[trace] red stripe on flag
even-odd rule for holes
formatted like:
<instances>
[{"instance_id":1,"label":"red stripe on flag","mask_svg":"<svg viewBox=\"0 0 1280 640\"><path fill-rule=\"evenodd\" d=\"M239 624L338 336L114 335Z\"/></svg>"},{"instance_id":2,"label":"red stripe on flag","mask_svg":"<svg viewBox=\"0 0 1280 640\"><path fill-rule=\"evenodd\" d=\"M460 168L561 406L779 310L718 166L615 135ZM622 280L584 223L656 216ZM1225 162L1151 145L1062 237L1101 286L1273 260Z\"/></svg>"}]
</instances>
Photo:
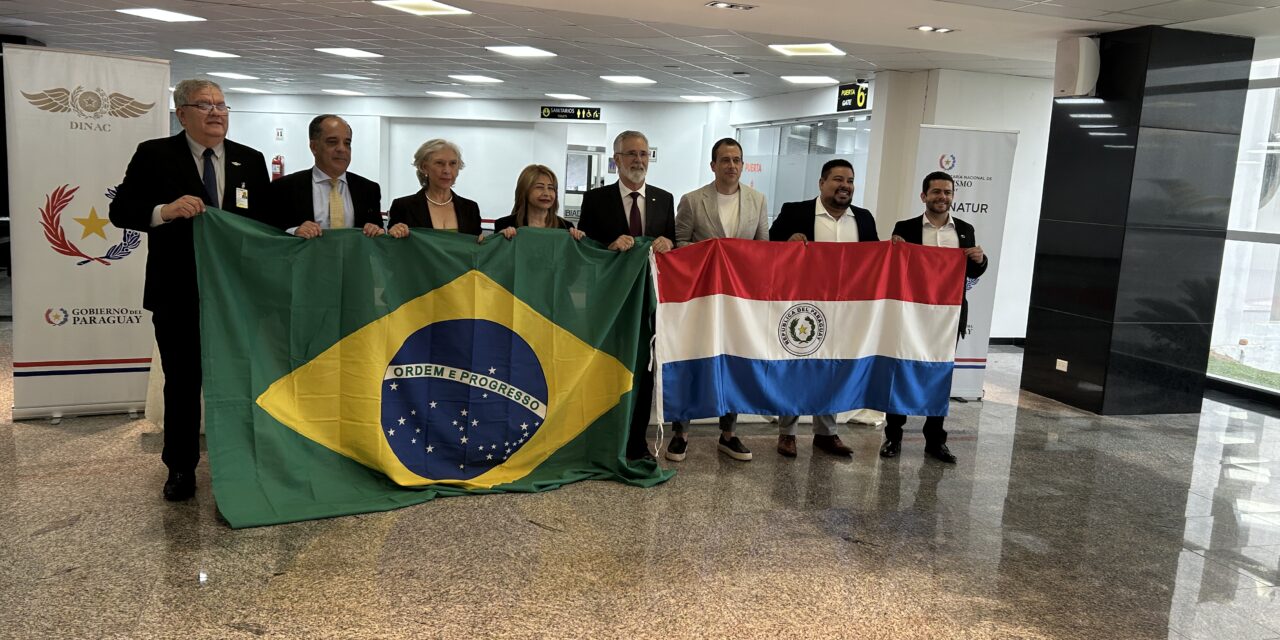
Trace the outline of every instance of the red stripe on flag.
<instances>
[{"instance_id":1,"label":"red stripe on flag","mask_svg":"<svg viewBox=\"0 0 1280 640\"><path fill-rule=\"evenodd\" d=\"M772 242L735 239L718 239L700 242L656 256L660 303L680 303L699 297L719 294L755 300L798 301L847 301L891 299L924 304L960 305L963 297L965 258L961 250L892 242L829 243Z\"/></svg>"},{"instance_id":2,"label":"red stripe on flag","mask_svg":"<svg viewBox=\"0 0 1280 640\"><path fill-rule=\"evenodd\" d=\"M29 367L77 366L84 365L125 364L148 364L153 360L149 358L106 359L78 360L46 361L24 362L14 362L12 366L16 368Z\"/></svg>"}]
</instances>

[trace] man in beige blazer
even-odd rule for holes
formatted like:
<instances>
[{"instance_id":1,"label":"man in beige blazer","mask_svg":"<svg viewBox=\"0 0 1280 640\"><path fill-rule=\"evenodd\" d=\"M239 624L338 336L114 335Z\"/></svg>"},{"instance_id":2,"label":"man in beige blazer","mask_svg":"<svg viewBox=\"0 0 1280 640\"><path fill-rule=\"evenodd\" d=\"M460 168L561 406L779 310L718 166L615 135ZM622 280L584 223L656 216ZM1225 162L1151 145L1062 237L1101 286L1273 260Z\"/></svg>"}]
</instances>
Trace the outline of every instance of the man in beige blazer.
<instances>
[{"instance_id":1,"label":"man in beige blazer","mask_svg":"<svg viewBox=\"0 0 1280 640\"><path fill-rule=\"evenodd\" d=\"M717 238L731 238L768 240L767 204L765 196L749 186L739 183L744 164L741 145L732 138L724 138L714 143L711 153L711 168L715 176L713 182L682 196L678 205L675 223L676 247L683 247L695 242ZM721 433L717 449L735 460L750 461L753 455L735 434L737 414L729 413L719 418ZM686 457L688 424L677 420L673 425L674 434L664 455L668 460L681 461Z\"/></svg>"}]
</instances>

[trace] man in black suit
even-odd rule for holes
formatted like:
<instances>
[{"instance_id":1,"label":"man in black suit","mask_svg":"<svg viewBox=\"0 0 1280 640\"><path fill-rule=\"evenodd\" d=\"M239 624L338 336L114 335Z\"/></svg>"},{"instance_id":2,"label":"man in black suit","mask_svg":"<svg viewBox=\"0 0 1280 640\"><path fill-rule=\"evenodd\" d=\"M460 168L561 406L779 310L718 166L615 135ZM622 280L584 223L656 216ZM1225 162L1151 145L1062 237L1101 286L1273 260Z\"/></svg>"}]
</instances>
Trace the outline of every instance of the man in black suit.
<instances>
[{"instance_id":1,"label":"man in black suit","mask_svg":"<svg viewBox=\"0 0 1280 640\"><path fill-rule=\"evenodd\" d=\"M162 493L167 501L185 500L195 493L194 471L198 463L201 389L200 320L193 238L193 218L211 206L257 219L266 205L268 179L265 161L261 152L226 139L229 114L220 86L208 80L183 80L174 88L175 113L185 132L175 136L143 142L138 147L110 205L109 216L114 226L149 233L143 307L151 311L165 378L165 415L163 460L170 471Z\"/></svg>"},{"instance_id":2,"label":"man in black suit","mask_svg":"<svg viewBox=\"0 0 1280 640\"><path fill-rule=\"evenodd\" d=\"M854 189L854 169L848 161L834 158L823 165L818 185L820 194L816 199L784 204L770 229L770 241L877 242L878 238L874 218L868 210L852 205ZM814 447L836 456L849 457L854 451L842 442L836 432L837 424L835 415L813 415ZM797 416L779 416L780 431L777 450L784 457L796 457Z\"/></svg>"},{"instance_id":3,"label":"man in black suit","mask_svg":"<svg viewBox=\"0 0 1280 640\"><path fill-rule=\"evenodd\" d=\"M898 222L893 231L892 241L962 249L967 258L965 278L979 278L987 269L988 261L981 247L977 245L974 228L971 224L950 215L954 191L954 180L948 173L938 171L929 174L923 179L921 197L926 211L920 216ZM943 427L945 418L941 416L926 416L923 432L926 442L925 453L945 463L955 463L956 459L946 446L947 433ZM906 416L887 413L885 430L886 440L880 450L880 457L889 458L898 456ZM962 300L957 339L967 334L967 299Z\"/></svg>"},{"instance_id":4,"label":"man in black suit","mask_svg":"<svg viewBox=\"0 0 1280 640\"><path fill-rule=\"evenodd\" d=\"M367 237L377 237L384 233L380 207L381 193L377 183L347 171L351 160L352 129L346 121L337 115L323 114L313 119L309 126L309 145L316 164L310 169L296 172L271 183L269 190L271 207L267 222L303 239L321 236L324 229L359 227Z\"/></svg>"},{"instance_id":5,"label":"man in black suit","mask_svg":"<svg viewBox=\"0 0 1280 640\"><path fill-rule=\"evenodd\" d=\"M673 194L645 183L650 156L648 139L639 131L624 131L614 139L614 156L620 180L613 184L593 189L584 194L578 228L588 237L613 250L622 252L630 250L639 236L653 237L652 247L658 254L671 250L675 241L675 208ZM649 346L647 341L640 346L636 368L636 396L626 454L629 459L654 459L645 441L652 410L653 376L649 366Z\"/></svg>"}]
</instances>

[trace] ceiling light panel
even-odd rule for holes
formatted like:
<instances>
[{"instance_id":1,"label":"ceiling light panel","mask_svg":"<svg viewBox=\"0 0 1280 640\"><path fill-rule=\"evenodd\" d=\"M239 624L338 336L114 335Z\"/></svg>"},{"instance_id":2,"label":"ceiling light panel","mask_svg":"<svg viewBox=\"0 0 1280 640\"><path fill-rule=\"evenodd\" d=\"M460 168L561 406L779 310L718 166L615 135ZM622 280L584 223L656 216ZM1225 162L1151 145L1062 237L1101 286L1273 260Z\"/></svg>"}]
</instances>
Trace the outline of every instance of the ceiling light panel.
<instances>
[{"instance_id":1,"label":"ceiling light panel","mask_svg":"<svg viewBox=\"0 0 1280 640\"><path fill-rule=\"evenodd\" d=\"M501 46L490 46L484 47L488 50L505 55L516 57L553 57L557 54L533 47L525 46L511 46L503 45Z\"/></svg>"},{"instance_id":2,"label":"ceiling light panel","mask_svg":"<svg viewBox=\"0 0 1280 640\"><path fill-rule=\"evenodd\" d=\"M238 58L238 55L209 49L175 49L175 52L198 56L213 58Z\"/></svg>"},{"instance_id":3,"label":"ceiling light panel","mask_svg":"<svg viewBox=\"0 0 1280 640\"><path fill-rule=\"evenodd\" d=\"M504 82L503 80L481 75L474 75L458 74L456 75L449 75L450 78L465 82L494 84Z\"/></svg>"},{"instance_id":4,"label":"ceiling light panel","mask_svg":"<svg viewBox=\"0 0 1280 640\"><path fill-rule=\"evenodd\" d=\"M373 0L373 4L409 13L418 16L468 15L473 12L432 0Z\"/></svg>"},{"instance_id":5,"label":"ceiling light panel","mask_svg":"<svg viewBox=\"0 0 1280 640\"><path fill-rule=\"evenodd\" d=\"M362 96L366 94L359 92L350 90L342 89L323 89L322 91L326 93L343 96Z\"/></svg>"},{"instance_id":6,"label":"ceiling light panel","mask_svg":"<svg viewBox=\"0 0 1280 640\"><path fill-rule=\"evenodd\" d=\"M781 76L781 79L794 84L820 85L823 84L835 84L839 81L828 76Z\"/></svg>"},{"instance_id":7,"label":"ceiling light panel","mask_svg":"<svg viewBox=\"0 0 1280 640\"><path fill-rule=\"evenodd\" d=\"M448 98L469 98L469 95L464 93L449 91L427 91L426 93L437 97Z\"/></svg>"},{"instance_id":8,"label":"ceiling light panel","mask_svg":"<svg viewBox=\"0 0 1280 640\"><path fill-rule=\"evenodd\" d=\"M842 50L829 43L815 43L811 44L777 44L769 45L769 48L773 50L788 56L843 56L847 54Z\"/></svg>"},{"instance_id":9,"label":"ceiling light panel","mask_svg":"<svg viewBox=\"0 0 1280 640\"><path fill-rule=\"evenodd\" d=\"M545 96L555 99L564 100L590 100L590 98L582 95L565 93L546 93Z\"/></svg>"},{"instance_id":10,"label":"ceiling light panel","mask_svg":"<svg viewBox=\"0 0 1280 640\"><path fill-rule=\"evenodd\" d=\"M657 81L640 76L628 75L603 75L599 78L612 82L620 84L632 84L636 85L651 84L655 84Z\"/></svg>"},{"instance_id":11,"label":"ceiling light panel","mask_svg":"<svg viewBox=\"0 0 1280 640\"><path fill-rule=\"evenodd\" d=\"M206 75L237 80L258 80L258 77L232 72L208 72Z\"/></svg>"},{"instance_id":12,"label":"ceiling light panel","mask_svg":"<svg viewBox=\"0 0 1280 640\"><path fill-rule=\"evenodd\" d=\"M384 57L380 54L352 48L315 48L316 51L344 57L355 58L377 58Z\"/></svg>"},{"instance_id":13,"label":"ceiling light panel","mask_svg":"<svg viewBox=\"0 0 1280 640\"><path fill-rule=\"evenodd\" d=\"M153 8L136 8L132 9L120 9L116 12L149 19L167 22L186 22L205 21L206 19L201 17Z\"/></svg>"}]
</instances>

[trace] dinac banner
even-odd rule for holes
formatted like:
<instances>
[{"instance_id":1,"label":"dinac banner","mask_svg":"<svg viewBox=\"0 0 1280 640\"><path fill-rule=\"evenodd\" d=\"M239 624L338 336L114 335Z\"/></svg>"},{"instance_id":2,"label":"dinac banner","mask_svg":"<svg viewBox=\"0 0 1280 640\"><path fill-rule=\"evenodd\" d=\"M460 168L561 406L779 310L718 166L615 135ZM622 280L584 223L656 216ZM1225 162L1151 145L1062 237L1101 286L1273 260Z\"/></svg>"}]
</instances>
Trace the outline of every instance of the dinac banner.
<instances>
[{"instance_id":1,"label":"dinac banner","mask_svg":"<svg viewBox=\"0 0 1280 640\"><path fill-rule=\"evenodd\" d=\"M9 169L13 296L14 419L134 410L144 406L152 347L151 319L141 306L147 243L140 233L113 227L107 217L109 202L139 141L168 135L169 66L163 61L4 45L3 54Z\"/></svg>"},{"instance_id":2,"label":"dinac banner","mask_svg":"<svg viewBox=\"0 0 1280 640\"><path fill-rule=\"evenodd\" d=\"M913 192L919 194L921 178L933 171L947 171L956 182L951 214L974 225L977 244L981 246L990 262L982 278L967 280L966 286L969 309L967 335L958 342L951 396L965 398L981 398L988 355L990 333L1014 155L1017 143L1017 132L979 130L923 125L920 132ZM906 217L914 217L924 211L921 206Z\"/></svg>"}]
</instances>

